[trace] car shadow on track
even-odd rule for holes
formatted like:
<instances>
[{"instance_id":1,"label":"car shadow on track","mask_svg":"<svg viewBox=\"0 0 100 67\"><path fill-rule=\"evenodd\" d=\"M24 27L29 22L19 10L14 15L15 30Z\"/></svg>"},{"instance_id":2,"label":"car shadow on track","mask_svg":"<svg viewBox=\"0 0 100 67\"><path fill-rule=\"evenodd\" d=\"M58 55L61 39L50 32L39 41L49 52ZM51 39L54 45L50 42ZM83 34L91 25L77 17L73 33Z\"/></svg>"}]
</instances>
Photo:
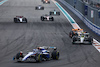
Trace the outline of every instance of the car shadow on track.
<instances>
[{"instance_id":1,"label":"car shadow on track","mask_svg":"<svg viewBox=\"0 0 100 67\"><path fill-rule=\"evenodd\" d=\"M74 45L93 45L91 44L83 44L80 43L76 44L71 44Z\"/></svg>"},{"instance_id":2,"label":"car shadow on track","mask_svg":"<svg viewBox=\"0 0 100 67\"><path fill-rule=\"evenodd\" d=\"M17 62L17 61L13 63L20 63L18 64L22 63L24 64L25 62L25 64L28 63L28 64L33 63L45 63L46 62L47 63L60 61L61 59L57 60L56 60L44 61L39 62L33 61L29 61L21 62Z\"/></svg>"}]
</instances>

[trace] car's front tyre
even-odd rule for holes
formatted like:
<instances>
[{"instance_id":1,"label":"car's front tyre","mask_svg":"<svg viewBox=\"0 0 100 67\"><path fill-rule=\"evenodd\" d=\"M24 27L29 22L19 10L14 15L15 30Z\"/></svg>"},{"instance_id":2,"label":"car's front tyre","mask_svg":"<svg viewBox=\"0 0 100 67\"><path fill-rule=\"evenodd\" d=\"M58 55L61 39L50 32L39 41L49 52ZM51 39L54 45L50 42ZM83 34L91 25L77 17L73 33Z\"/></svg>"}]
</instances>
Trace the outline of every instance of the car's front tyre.
<instances>
[{"instance_id":1,"label":"car's front tyre","mask_svg":"<svg viewBox=\"0 0 100 67\"><path fill-rule=\"evenodd\" d=\"M27 19L25 17L25 21L27 24Z\"/></svg>"},{"instance_id":2,"label":"car's front tyre","mask_svg":"<svg viewBox=\"0 0 100 67\"><path fill-rule=\"evenodd\" d=\"M41 20L44 21L44 17L41 17Z\"/></svg>"},{"instance_id":3,"label":"car's front tyre","mask_svg":"<svg viewBox=\"0 0 100 67\"><path fill-rule=\"evenodd\" d=\"M17 18L14 18L14 22L17 23Z\"/></svg>"},{"instance_id":4,"label":"car's front tyre","mask_svg":"<svg viewBox=\"0 0 100 67\"><path fill-rule=\"evenodd\" d=\"M42 60L42 54L36 54L35 58L36 62L41 62Z\"/></svg>"}]
</instances>

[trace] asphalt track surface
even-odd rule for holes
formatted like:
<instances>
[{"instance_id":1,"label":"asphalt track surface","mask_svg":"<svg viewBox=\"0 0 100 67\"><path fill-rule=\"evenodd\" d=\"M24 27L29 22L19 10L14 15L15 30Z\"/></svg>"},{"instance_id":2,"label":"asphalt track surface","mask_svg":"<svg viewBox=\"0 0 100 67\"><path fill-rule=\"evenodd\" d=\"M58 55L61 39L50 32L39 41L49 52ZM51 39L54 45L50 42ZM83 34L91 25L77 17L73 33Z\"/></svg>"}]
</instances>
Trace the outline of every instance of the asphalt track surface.
<instances>
[{"instance_id":1,"label":"asphalt track surface","mask_svg":"<svg viewBox=\"0 0 100 67\"><path fill-rule=\"evenodd\" d=\"M1 1L3 0L0 0Z\"/></svg>"},{"instance_id":2,"label":"asphalt track surface","mask_svg":"<svg viewBox=\"0 0 100 67\"><path fill-rule=\"evenodd\" d=\"M40 20L40 16L47 13L48 15L49 11L50 11L55 9L60 11L51 0L51 3L49 4L44 4L40 1L42 0L8 0L7 2L0 6L0 67L99 67L100 65L100 53L91 45L72 45L71 40L68 35L68 34L72 28L72 27L68 21L61 12L61 14L60 16L56 16L55 15L53 23L52 21L42 21ZM24 52L31 51L32 51L32 49L37 47L39 46L56 46L58 49L60 53L60 57L59 60L44 61L40 63L31 62L29 63L18 63L13 61L12 59L15 54L21 50ZM28 19L28 23L14 23L13 21L13 17L21 15L19 16L24 16ZM38 10L40 11L35 10L35 6L37 6L38 5L42 5L46 8L43 10ZM92 34L90 35L96 36L93 32L88 29L87 30ZM76 17L74 18L77 18L77 22L79 19ZM82 22L82 26L86 26L83 24ZM86 27L82 27L85 29L86 29ZM73 13L70 14L74 15Z\"/></svg>"},{"instance_id":3,"label":"asphalt track surface","mask_svg":"<svg viewBox=\"0 0 100 67\"><path fill-rule=\"evenodd\" d=\"M2 0L0 0L1 3Z\"/></svg>"}]
</instances>

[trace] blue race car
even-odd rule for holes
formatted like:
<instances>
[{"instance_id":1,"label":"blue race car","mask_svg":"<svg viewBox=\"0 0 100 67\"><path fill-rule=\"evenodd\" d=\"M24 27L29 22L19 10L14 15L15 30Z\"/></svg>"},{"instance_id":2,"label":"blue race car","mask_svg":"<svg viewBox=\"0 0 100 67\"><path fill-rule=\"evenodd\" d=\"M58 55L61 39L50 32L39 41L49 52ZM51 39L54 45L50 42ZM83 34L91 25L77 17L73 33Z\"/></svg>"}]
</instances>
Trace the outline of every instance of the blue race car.
<instances>
[{"instance_id":1,"label":"blue race car","mask_svg":"<svg viewBox=\"0 0 100 67\"><path fill-rule=\"evenodd\" d=\"M13 59L14 60L16 60L18 62L31 61L35 60L37 62L41 62L41 61L54 59L58 60L59 58L59 52L58 52L56 47L48 47L42 46L44 47L38 47L37 49L33 49L33 51L31 52L26 53L28 54L23 54L23 52L21 51L14 56ZM52 52L48 49L53 49Z\"/></svg>"}]
</instances>

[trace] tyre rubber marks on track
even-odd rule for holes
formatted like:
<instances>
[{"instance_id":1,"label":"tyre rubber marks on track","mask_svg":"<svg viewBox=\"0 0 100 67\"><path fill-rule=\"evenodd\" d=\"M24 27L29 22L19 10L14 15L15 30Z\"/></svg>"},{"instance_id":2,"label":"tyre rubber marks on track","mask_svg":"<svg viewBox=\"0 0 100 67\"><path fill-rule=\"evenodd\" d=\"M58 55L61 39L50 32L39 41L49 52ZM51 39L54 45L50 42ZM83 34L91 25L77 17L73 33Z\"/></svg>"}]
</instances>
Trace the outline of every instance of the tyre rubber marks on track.
<instances>
[{"instance_id":1,"label":"tyre rubber marks on track","mask_svg":"<svg viewBox=\"0 0 100 67\"><path fill-rule=\"evenodd\" d=\"M0 6L1 5L7 1L9 0L4 0L0 2Z\"/></svg>"},{"instance_id":2,"label":"tyre rubber marks on track","mask_svg":"<svg viewBox=\"0 0 100 67\"><path fill-rule=\"evenodd\" d=\"M77 23L75 21L68 13L67 10L66 12L64 8L59 5L61 4L59 4L54 0L52 0L54 3L61 11L71 24L72 25L74 29L81 29ZM100 43L96 40L93 38L93 44L92 44L100 53Z\"/></svg>"}]
</instances>

